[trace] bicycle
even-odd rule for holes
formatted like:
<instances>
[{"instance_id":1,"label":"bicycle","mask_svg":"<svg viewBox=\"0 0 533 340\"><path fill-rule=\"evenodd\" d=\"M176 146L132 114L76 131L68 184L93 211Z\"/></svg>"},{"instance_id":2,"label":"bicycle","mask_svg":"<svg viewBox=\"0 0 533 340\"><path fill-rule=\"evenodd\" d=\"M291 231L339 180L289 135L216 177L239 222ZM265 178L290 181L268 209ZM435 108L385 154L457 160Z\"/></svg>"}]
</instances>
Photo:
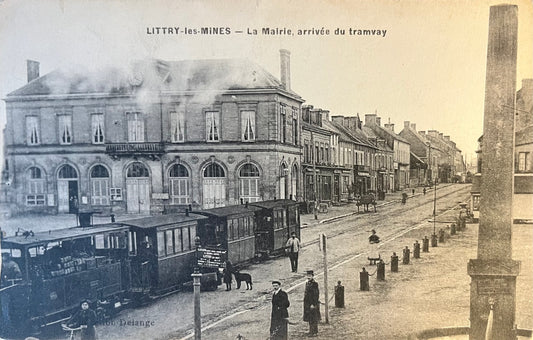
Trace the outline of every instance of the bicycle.
<instances>
[{"instance_id":1,"label":"bicycle","mask_svg":"<svg viewBox=\"0 0 533 340\"><path fill-rule=\"evenodd\" d=\"M75 336L75 332L81 331L84 327L85 326L80 326L76 328L72 328L67 326L66 324L62 324L61 326L64 331L70 332L68 339L70 340L74 340L78 338L76 337Z\"/></svg>"}]
</instances>

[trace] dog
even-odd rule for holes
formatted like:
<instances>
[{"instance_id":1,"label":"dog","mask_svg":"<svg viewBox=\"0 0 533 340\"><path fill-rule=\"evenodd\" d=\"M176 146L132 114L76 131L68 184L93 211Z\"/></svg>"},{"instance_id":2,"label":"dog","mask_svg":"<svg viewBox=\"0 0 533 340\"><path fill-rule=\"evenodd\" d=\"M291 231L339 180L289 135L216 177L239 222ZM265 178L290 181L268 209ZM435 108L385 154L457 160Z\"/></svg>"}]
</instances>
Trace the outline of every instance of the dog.
<instances>
[{"instance_id":1,"label":"dog","mask_svg":"<svg viewBox=\"0 0 533 340\"><path fill-rule=\"evenodd\" d=\"M252 277L250 274L246 273L241 273L237 271L235 271L234 274L237 285L236 289L240 289L241 283L243 281L247 282L246 283L246 290L250 289L251 291L252 289Z\"/></svg>"}]
</instances>

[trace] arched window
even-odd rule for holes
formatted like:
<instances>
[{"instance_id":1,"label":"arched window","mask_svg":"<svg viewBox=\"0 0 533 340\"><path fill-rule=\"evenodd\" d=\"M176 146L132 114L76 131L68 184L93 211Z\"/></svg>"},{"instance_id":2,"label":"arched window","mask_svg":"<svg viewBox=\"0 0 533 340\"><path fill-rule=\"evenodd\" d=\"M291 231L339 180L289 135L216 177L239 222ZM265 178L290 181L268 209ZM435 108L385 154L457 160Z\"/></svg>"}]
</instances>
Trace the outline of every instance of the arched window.
<instances>
[{"instance_id":1,"label":"arched window","mask_svg":"<svg viewBox=\"0 0 533 340\"><path fill-rule=\"evenodd\" d=\"M59 171L58 176L58 178L63 179L74 179L78 178L78 176L76 170L71 166L67 164L68 165L63 165Z\"/></svg>"},{"instance_id":2,"label":"arched window","mask_svg":"<svg viewBox=\"0 0 533 340\"><path fill-rule=\"evenodd\" d=\"M109 174L108 169L101 165L95 165L91 170L90 175L91 197L91 201L92 205L109 205Z\"/></svg>"},{"instance_id":3,"label":"arched window","mask_svg":"<svg viewBox=\"0 0 533 340\"><path fill-rule=\"evenodd\" d=\"M31 206L45 206L45 181L44 177L40 168L36 167L32 167L27 170L27 182L26 205Z\"/></svg>"},{"instance_id":4,"label":"arched window","mask_svg":"<svg viewBox=\"0 0 533 340\"><path fill-rule=\"evenodd\" d=\"M259 188L258 190L259 182L259 176L260 176L258 168L254 164L250 163L245 163L240 169L239 173L240 193L240 199L246 202L255 202L260 201Z\"/></svg>"},{"instance_id":5,"label":"arched window","mask_svg":"<svg viewBox=\"0 0 533 340\"><path fill-rule=\"evenodd\" d=\"M223 168L219 164L215 163L211 163L204 169L203 174L203 179L202 183L203 187L203 207L206 209L223 206L226 204L226 183L225 172Z\"/></svg>"},{"instance_id":6,"label":"arched window","mask_svg":"<svg viewBox=\"0 0 533 340\"><path fill-rule=\"evenodd\" d=\"M225 177L225 173L223 168L218 164L216 163L212 163L205 168L204 173L204 177Z\"/></svg>"},{"instance_id":7,"label":"arched window","mask_svg":"<svg viewBox=\"0 0 533 340\"><path fill-rule=\"evenodd\" d=\"M144 164L137 162L130 165L127 172L127 177L131 177L135 178L142 177L149 177L149 172L147 168Z\"/></svg>"},{"instance_id":8,"label":"arched window","mask_svg":"<svg viewBox=\"0 0 533 340\"><path fill-rule=\"evenodd\" d=\"M170 168L169 175L169 180L170 188L169 192L171 201L171 204L188 204L191 202L190 191L190 184L189 173L186 167L180 164L175 164Z\"/></svg>"}]
</instances>

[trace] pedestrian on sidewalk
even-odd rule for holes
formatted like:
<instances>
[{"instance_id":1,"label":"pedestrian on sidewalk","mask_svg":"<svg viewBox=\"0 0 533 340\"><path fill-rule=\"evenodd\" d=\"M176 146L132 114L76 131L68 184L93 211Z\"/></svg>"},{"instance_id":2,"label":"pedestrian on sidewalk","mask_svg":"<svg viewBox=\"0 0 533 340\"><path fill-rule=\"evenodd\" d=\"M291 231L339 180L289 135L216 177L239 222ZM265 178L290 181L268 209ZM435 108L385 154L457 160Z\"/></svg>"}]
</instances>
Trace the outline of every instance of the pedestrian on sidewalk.
<instances>
[{"instance_id":1,"label":"pedestrian on sidewalk","mask_svg":"<svg viewBox=\"0 0 533 340\"><path fill-rule=\"evenodd\" d=\"M305 289L304 298L304 310L303 321L309 322L309 332L308 336L314 337L318 335L318 323L321 318L320 312L319 291L318 283L314 279L314 272L311 270L307 270L307 281Z\"/></svg>"},{"instance_id":2,"label":"pedestrian on sidewalk","mask_svg":"<svg viewBox=\"0 0 533 340\"><path fill-rule=\"evenodd\" d=\"M297 272L298 266L298 257L301 246L300 240L296 237L296 233L292 231L291 235L286 244L286 251L288 254L290 260L292 272Z\"/></svg>"},{"instance_id":3,"label":"pedestrian on sidewalk","mask_svg":"<svg viewBox=\"0 0 533 340\"><path fill-rule=\"evenodd\" d=\"M424 186L423 191L423 195L426 195L426 189Z\"/></svg>"},{"instance_id":4,"label":"pedestrian on sidewalk","mask_svg":"<svg viewBox=\"0 0 533 340\"><path fill-rule=\"evenodd\" d=\"M290 304L287 293L281 289L281 282L276 280L271 282L274 290L272 297L272 308L271 317L270 336L270 340L288 340L288 320L289 316L288 312L288 308Z\"/></svg>"},{"instance_id":5,"label":"pedestrian on sidewalk","mask_svg":"<svg viewBox=\"0 0 533 340\"><path fill-rule=\"evenodd\" d=\"M234 271L234 270L233 266L229 260L227 261L226 261L224 270L223 271L223 281L226 285L226 291L230 291L231 290L232 280L232 275Z\"/></svg>"}]
</instances>

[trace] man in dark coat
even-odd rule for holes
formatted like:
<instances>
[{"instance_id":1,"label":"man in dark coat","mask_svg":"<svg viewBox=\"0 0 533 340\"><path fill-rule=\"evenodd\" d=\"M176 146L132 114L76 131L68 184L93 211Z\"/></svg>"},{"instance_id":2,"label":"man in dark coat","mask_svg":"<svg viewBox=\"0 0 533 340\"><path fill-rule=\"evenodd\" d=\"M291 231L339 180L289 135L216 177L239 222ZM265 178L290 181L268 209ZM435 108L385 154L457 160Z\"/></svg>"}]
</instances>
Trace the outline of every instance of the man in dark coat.
<instances>
[{"instance_id":1,"label":"man in dark coat","mask_svg":"<svg viewBox=\"0 0 533 340\"><path fill-rule=\"evenodd\" d=\"M320 312L319 299L319 290L318 283L314 279L314 272L310 269L307 273L307 278L308 280L306 284L304 298L304 310L303 321L309 322L309 336L317 336L318 332L318 323L321 318Z\"/></svg>"},{"instance_id":2,"label":"man in dark coat","mask_svg":"<svg viewBox=\"0 0 533 340\"><path fill-rule=\"evenodd\" d=\"M270 340L288 340L288 318L289 316L287 308L288 308L290 304L287 293L281 290L281 281L273 281L272 284L274 291L272 298L271 327L270 325Z\"/></svg>"}]
</instances>

